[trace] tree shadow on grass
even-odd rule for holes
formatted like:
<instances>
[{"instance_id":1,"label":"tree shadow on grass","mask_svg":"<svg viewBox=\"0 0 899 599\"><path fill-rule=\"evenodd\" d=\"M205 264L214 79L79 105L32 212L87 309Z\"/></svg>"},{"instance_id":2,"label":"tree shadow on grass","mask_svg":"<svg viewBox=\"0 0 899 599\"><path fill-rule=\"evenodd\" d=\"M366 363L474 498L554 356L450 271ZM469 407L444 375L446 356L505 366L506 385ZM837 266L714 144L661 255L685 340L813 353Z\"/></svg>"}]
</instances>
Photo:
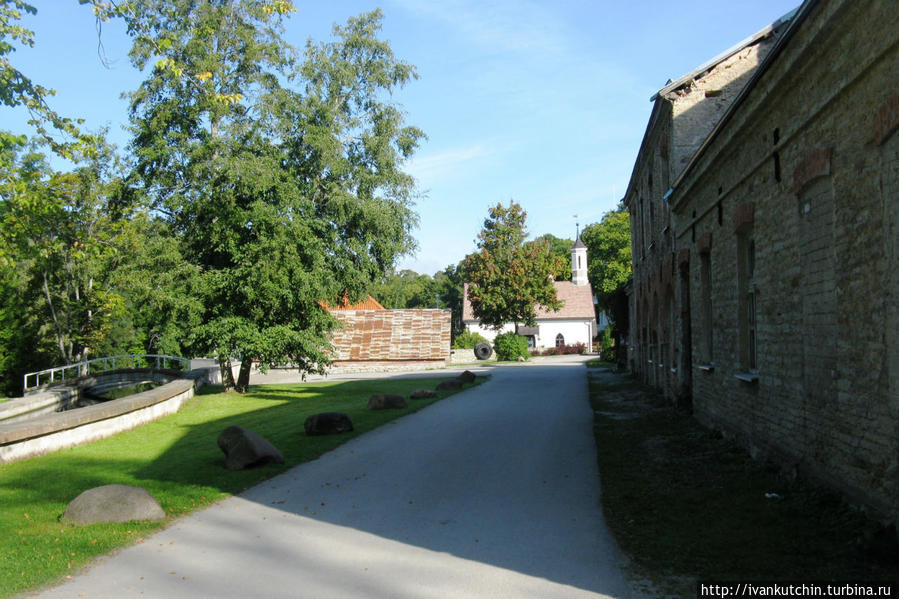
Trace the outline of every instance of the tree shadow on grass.
<instances>
[{"instance_id":1,"label":"tree shadow on grass","mask_svg":"<svg viewBox=\"0 0 899 599\"><path fill-rule=\"evenodd\" d=\"M197 554L223 546L231 553L254 552L266 518L233 521L230 515L250 501L265 514L278 516L273 538L263 551L288 570L303 566L315 577L317 565L343 569L358 543L374 536L376 545L365 548L367 563L391 567L394 550L415 561L415 573L391 583L395 591L409 585L409 597L422 581L452 588L460 582L460 564L468 563L489 578L495 574L526 595L556 584L615 596L619 582L596 575L597 555L590 547L595 541L598 497L589 490L595 483L590 414L578 397L578 377L571 388L565 379L540 379L537 369L517 369L518 386L498 396L495 385L481 387L381 430L317 461L310 461L353 438L437 400L414 401L406 410L370 412L364 408L371 392L394 392L408 396L413 388L434 388L441 379L361 381L316 386L312 397L286 388L258 387L247 395L207 396L173 416L92 446L92 452L71 455L57 463L35 464L34 469L3 480L2 485L27 485L30 493L42 493L46 486L31 479L66 478L66 468L78 474L53 484L48 495L68 501L84 488L115 482L143 486L160 500L167 512L176 516L216 499L215 493L236 493L253 486L237 500L184 522L192 531L178 542L194 542ZM230 425L241 425L266 437L285 455L286 464L229 472L215 440ZM306 437L302 427L307 416L321 411L344 411L352 418L356 431L345 436ZM533 445L553 459L545 465L521 458L523 448ZM311 536L331 549L323 554L294 536ZM474 404L486 407L475 416L446 407ZM587 433L587 445L571 444L571 431L581 428ZM459 461L469 445L488 441L493 450L478 450ZM564 506L560 515L545 519L543 511L556 504ZM216 416L215 402L240 409ZM152 451L143 448L150 438L167 439ZM503 481L504 471L515 471L511 489ZM424 441L435 441L425 455L418 452ZM202 520L213 520L212 528L194 528ZM299 462L308 462L299 470L284 472ZM599 559L615 561L601 550ZM524 577L507 578L512 571ZM524 511L510 508L523 503Z\"/></svg>"}]
</instances>

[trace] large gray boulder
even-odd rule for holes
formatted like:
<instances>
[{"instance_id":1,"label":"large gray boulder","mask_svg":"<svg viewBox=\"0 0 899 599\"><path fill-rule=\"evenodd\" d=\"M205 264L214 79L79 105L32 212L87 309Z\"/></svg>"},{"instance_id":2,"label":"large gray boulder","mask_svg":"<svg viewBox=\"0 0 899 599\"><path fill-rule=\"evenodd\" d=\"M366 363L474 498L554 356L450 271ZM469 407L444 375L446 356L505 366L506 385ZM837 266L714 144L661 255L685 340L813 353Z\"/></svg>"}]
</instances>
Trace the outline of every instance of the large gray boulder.
<instances>
[{"instance_id":1,"label":"large gray boulder","mask_svg":"<svg viewBox=\"0 0 899 599\"><path fill-rule=\"evenodd\" d=\"M418 389L413 391L410 395L410 399L414 400L419 399L425 399L437 397L437 394L433 391L426 389Z\"/></svg>"},{"instance_id":2,"label":"large gray boulder","mask_svg":"<svg viewBox=\"0 0 899 599\"><path fill-rule=\"evenodd\" d=\"M407 404L403 396L395 394L373 394L370 398L367 405L367 409L372 410L397 409L402 409L407 407Z\"/></svg>"},{"instance_id":3,"label":"large gray boulder","mask_svg":"<svg viewBox=\"0 0 899 599\"><path fill-rule=\"evenodd\" d=\"M64 519L77 524L89 524L107 522L128 522L134 520L157 520L165 518L165 514L160 505L151 494L142 488L117 484L113 484L90 489L77 496L67 507L64 514Z\"/></svg>"},{"instance_id":4,"label":"large gray boulder","mask_svg":"<svg viewBox=\"0 0 899 599\"><path fill-rule=\"evenodd\" d=\"M304 426L306 434L310 436L336 434L353 431L353 426L351 421L347 414L339 412L328 412L326 413L321 413L310 416L305 420Z\"/></svg>"},{"instance_id":5,"label":"large gray boulder","mask_svg":"<svg viewBox=\"0 0 899 599\"><path fill-rule=\"evenodd\" d=\"M220 448L226 455L226 468L230 470L240 470L270 463L283 463L285 458L277 448L264 438L251 430L238 426L230 426L221 433L217 441Z\"/></svg>"}]
</instances>

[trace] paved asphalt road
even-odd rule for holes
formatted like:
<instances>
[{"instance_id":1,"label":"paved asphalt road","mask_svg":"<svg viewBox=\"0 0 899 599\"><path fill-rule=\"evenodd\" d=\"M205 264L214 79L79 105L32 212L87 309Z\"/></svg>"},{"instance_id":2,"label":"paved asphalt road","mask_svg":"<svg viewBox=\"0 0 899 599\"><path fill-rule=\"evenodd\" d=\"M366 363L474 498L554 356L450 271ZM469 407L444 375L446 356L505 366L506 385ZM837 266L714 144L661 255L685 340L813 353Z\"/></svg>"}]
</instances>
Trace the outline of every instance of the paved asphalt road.
<instances>
[{"instance_id":1,"label":"paved asphalt road","mask_svg":"<svg viewBox=\"0 0 899 599\"><path fill-rule=\"evenodd\" d=\"M627 597L614 543L602 519L584 358L574 357L493 368L491 380L347 443L312 463L303 464L230 500L178 520L146 541L101 559L73 579L40 595L48 597L147 597L167 599L205 597L410 598L526 598Z\"/></svg>"}]
</instances>

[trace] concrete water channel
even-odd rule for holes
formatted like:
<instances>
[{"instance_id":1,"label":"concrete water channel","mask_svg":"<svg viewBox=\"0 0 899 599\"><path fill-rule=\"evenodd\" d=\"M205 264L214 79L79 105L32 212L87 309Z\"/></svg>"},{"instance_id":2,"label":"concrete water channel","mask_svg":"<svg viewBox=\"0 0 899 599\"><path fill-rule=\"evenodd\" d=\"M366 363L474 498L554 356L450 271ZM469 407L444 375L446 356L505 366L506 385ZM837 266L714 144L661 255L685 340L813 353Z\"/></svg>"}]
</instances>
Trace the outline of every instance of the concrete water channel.
<instances>
[{"instance_id":1,"label":"concrete water channel","mask_svg":"<svg viewBox=\"0 0 899 599\"><path fill-rule=\"evenodd\" d=\"M187 372L160 368L123 368L72 378L42 386L21 398L16 398L0 404L0 464L52 452L63 448L90 442L136 427L177 411L206 380L207 369L199 369ZM104 399L107 395L130 387L151 387L145 390L112 399Z\"/></svg>"}]
</instances>

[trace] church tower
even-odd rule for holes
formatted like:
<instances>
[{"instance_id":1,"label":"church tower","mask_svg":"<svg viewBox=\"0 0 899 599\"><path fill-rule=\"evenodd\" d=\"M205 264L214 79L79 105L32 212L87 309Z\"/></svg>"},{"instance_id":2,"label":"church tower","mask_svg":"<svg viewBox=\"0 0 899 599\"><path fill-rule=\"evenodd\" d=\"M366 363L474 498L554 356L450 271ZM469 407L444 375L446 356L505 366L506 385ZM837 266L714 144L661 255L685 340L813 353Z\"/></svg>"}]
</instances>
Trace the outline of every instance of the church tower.
<instances>
[{"instance_id":1,"label":"church tower","mask_svg":"<svg viewBox=\"0 0 899 599\"><path fill-rule=\"evenodd\" d=\"M588 285L587 258L587 247L581 239L578 232L577 238L574 244L571 248L572 270L572 283L577 286Z\"/></svg>"}]
</instances>

